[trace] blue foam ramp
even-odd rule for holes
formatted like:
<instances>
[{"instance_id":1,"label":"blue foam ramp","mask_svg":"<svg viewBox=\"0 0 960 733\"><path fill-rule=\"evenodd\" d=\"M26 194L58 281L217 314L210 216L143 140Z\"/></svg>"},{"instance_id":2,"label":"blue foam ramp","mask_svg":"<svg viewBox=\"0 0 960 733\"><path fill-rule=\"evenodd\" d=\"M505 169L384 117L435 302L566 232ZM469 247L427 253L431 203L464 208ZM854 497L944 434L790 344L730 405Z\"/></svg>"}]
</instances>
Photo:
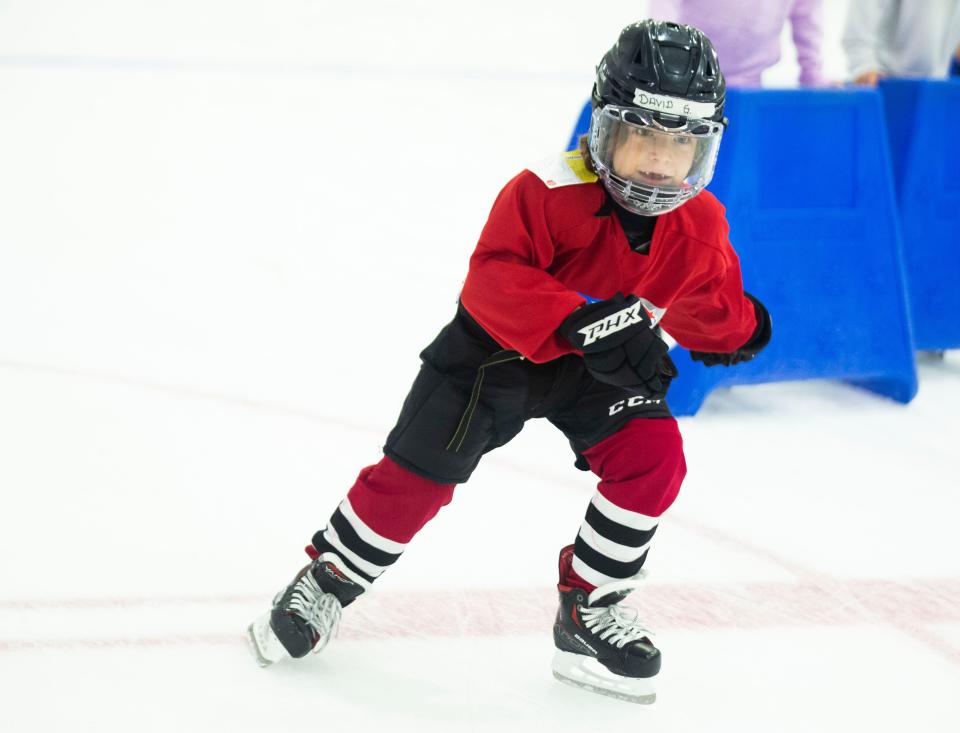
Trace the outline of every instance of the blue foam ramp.
<instances>
[{"instance_id":1,"label":"blue foam ramp","mask_svg":"<svg viewBox=\"0 0 960 733\"><path fill-rule=\"evenodd\" d=\"M903 251L915 347L922 350L942 350L960 347L960 180L960 82L950 81L886 80L880 86L890 138L891 154L903 240Z\"/></svg>"},{"instance_id":2,"label":"blue foam ramp","mask_svg":"<svg viewBox=\"0 0 960 733\"><path fill-rule=\"evenodd\" d=\"M672 351L680 372L670 389L669 402L676 415L693 415L710 392L721 386L823 378L841 379L904 403L916 396L917 383L896 206L881 97L877 91L728 90L726 113L731 121L721 146L715 178L710 188L726 206L732 241L740 256L745 286L768 306L773 318L774 340L753 362L731 367L703 367L679 347ZM572 139L586 130L582 117Z\"/></svg>"}]
</instances>

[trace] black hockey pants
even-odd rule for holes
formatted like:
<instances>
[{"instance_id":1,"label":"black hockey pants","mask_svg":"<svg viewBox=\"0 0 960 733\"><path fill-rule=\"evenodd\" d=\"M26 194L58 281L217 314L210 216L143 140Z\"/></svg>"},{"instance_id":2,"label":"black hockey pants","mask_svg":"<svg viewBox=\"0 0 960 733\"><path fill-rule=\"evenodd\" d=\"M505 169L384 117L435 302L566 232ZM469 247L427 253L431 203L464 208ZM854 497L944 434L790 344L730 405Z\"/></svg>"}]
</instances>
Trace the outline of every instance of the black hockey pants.
<instances>
[{"instance_id":1,"label":"black hockey pants","mask_svg":"<svg viewBox=\"0 0 960 733\"><path fill-rule=\"evenodd\" d=\"M645 397L596 380L586 371L579 355L568 355L543 364L530 363L515 352L502 349L460 305L456 316L421 354L422 367L404 403L397 424L389 434L384 449L385 454L400 465L421 476L440 483L462 483L468 480L483 454L512 440L530 418L545 417L565 434L576 456L576 467L589 470L581 452L617 432L628 421L635 418L671 418L665 397L670 375L676 372L665 356L663 392Z\"/></svg>"}]
</instances>

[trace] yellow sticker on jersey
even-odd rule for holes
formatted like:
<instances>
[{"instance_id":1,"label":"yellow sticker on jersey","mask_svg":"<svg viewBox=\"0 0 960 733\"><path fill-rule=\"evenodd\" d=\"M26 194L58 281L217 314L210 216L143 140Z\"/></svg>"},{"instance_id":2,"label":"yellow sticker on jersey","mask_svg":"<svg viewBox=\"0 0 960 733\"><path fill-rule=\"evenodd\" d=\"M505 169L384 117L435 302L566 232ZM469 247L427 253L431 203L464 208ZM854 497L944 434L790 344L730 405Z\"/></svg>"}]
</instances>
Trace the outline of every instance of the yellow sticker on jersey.
<instances>
[{"instance_id":1,"label":"yellow sticker on jersey","mask_svg":"<svg viewBox=\"0 0 960 733\"><path fill-rule=\"evenodd\" d=\"M599 178L587 168L584 159L579 151L567 151L560 155L544 160L528 169L538 176L548 188L596 182Z\"/></svg>"}]
</instances>

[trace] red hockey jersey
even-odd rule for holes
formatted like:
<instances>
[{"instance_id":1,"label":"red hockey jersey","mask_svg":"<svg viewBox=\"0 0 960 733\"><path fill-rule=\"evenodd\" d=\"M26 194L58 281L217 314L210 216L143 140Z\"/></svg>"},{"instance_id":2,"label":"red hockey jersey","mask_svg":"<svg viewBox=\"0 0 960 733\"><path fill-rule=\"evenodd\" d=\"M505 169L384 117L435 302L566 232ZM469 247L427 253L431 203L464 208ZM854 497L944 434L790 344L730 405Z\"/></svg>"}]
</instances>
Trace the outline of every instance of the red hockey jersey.
<instances>
[{"instance_id":1,"label":"red hockey jersey","mask_svg":"<svg viewBox=\"0 0 960 733\"><path fill-rule=\"evenodd\" d=\"M619 292L643 298L662 328L687 349L712 352L730 352L742 346L753 334L757 324L752 303L744 296L738 258L729 241L724 207L706 190L677 209L659 216L648 254L633 252L615 214L596 216L605 201L605 193L599 181L550 188L534 173L526 169L504 187L494 204L471 260L460 303L498 343L539 364L575 351L556 331L563 320L586 300L581 294L604 300Z\"/></svg>"}]
</instances>

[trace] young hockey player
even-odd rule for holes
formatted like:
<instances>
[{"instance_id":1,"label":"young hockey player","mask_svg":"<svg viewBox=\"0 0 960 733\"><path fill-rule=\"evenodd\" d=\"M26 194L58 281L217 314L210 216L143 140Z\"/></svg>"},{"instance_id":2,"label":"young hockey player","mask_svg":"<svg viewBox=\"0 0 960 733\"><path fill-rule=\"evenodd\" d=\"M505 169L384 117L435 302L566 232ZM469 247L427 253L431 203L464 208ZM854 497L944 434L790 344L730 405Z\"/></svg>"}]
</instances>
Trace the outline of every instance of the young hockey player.
<instances>
[{"instance_id":1,"label":"young hockey player","mask_svg":"<svg viewBox=\"0 0 960 733\"><path fill-rule=\"evenodd\" d=\"M355 601L402 553L414 536L452 497L454 486L467 481L483 454L510 441L530 418L545 417L568 437L579 468L594 472L601 479L572 544L560 550L559 607L554 627L554 674L560 680L636 702L652 702L661 659L648 631L618 603L637 585L660 517L674 501L686 472L681 437L664 398L675 371L661 328L704 363L729 365L753 358L771 339L770 317L760 302L743 292L738 260L729 242L723 207L704 188L711 179L724 125L725 84L711 42L693 27L644 20L625 28L597 67L590 132L581 150L519 174L499 193L472 257L456 315L421 355L422 365L378 464L366 468L307 550L313 560L276 596L272 609L249 627L250 642L261 665L322 650L336 629L342 608Z\"/></svg>"}]
</instances>

